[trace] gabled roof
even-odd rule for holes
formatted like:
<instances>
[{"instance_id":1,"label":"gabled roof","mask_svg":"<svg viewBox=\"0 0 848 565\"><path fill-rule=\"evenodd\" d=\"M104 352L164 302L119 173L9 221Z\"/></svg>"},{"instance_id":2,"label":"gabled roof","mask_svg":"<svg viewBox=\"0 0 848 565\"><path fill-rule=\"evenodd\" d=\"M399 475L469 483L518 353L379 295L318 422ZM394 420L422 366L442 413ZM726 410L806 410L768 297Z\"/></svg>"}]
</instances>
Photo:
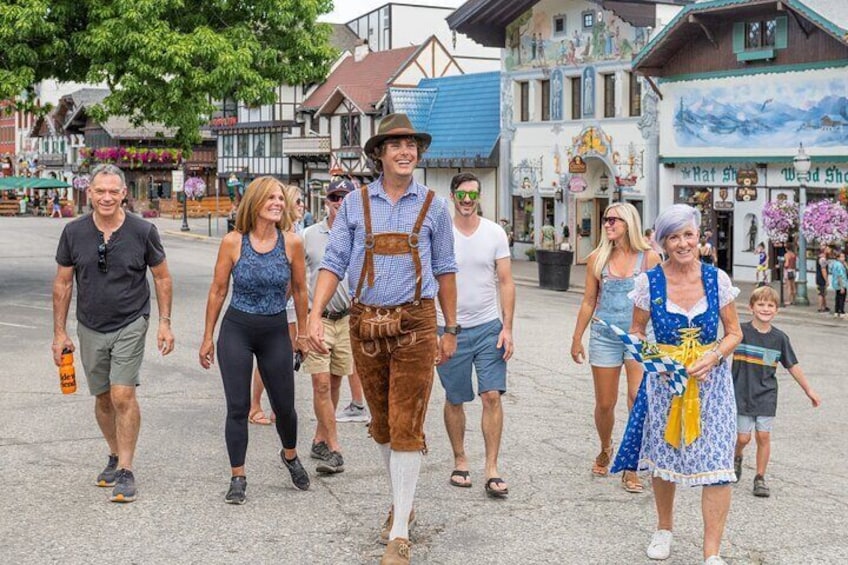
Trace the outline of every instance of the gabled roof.
<instances>
[{"instance_id":1,"label":"gabled roof","mask_svg":"<svg viewBox=\"0 0 848 565\"><path fill-rule=\"evenodd\" d=\"M356 45L360 44L360 38L345 24L327 24L332 26L332 32L329 41L331 45L339 51L352 51Z\"/></svg>"},{"instance_id":2,"label":"gabled roof","mask_svg":"<svg viewBox=\"0 0 848 565\"><path fill-rule=\"evenodd\" d=\"M634 59L632 65L635 70L658 69L688 43L693 29L700 29L700 24L696 21L690 21L690 16L707 15L725 17L729 14L740 14L740 10L746 8L760 8L779 3L775 0L705 0L687 6L678 13L666 27L662 29ZM788 11L793 11L799 16L805 18L844 45L848 45L848 0L781 0L780 4Z\"/></svg>"},{"instance_id":3,"label":"gabled roof","mask_svg":"<svg viewBox=\"0 0 848 565\"><path fill-rule=\"evenodd\" d=\"M465 34L478 43L488 47L504 47L506 40L506 27L529 9L539 2L539 0L468 0L445 19L451 29ZM644 18L644 9L640 12L639 8L649 7L652 9L657 4L685 5L695 0L600 0L605 9L613 10L624 20L641 26L654 24L646 24L642 21L632 21L631 17Z\"/></svg>"},{"instance_id":4,"label":"gabled roof","mask_svg":"<svg viewBox=\"0 0 848 565\"><path fill-rule=\"evenodd\" d=\"M421 164L433 166L433 161L439 159L484 161L486 166L492 166L496 160L495 150L500 132L500 72L487 72L421 80L417 88L390 88L392 111L407 113L415 128L432 134L432 142L424 156Z\"/></svg>"},{"instance_id":5,"label":"gabled roof","mask_svg":"<svg viewBox=\"0 0 848 565\"><path fill-rule=\"evenodd\" d=\"M378 52L370 52L357 62L355 56L346 57L327 78L302 104L301 109L306 111L329 110L327 103L339 89L359 108L366 113L373 113L384 96L391 81L396 75L419 50L419 45Z\"/></svg>"}]
</instances>

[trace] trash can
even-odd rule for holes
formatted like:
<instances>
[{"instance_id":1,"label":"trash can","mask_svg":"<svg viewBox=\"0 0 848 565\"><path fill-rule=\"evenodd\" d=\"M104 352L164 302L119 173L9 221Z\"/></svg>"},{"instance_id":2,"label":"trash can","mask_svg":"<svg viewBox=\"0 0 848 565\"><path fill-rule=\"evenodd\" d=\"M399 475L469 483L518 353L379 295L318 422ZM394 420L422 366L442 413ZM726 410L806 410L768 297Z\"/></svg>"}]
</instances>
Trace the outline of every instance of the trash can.
<instances>
[{"instance_id":1,"label":"trash can","mask_svg":"<svg viewBox=\"0 0 848 565\"><path fill-rule=\"evenodd\" d=\"M235 218L228 217L227 220L227 234L235 229L235 222L236 224Z\"/></svg>"},{"instance_id":2,"label":"trash can","mask_svg":"<svg viewBox=\"0 0 848 565\"><path fill-rule=\"evenodd\" d=\"M538 266L539 284L540 288L548 290L561 291L567 291L570 283L570 272L573 261L573 251L556 251L536 249L536 261Z\"/></svg>"}]
</instances>

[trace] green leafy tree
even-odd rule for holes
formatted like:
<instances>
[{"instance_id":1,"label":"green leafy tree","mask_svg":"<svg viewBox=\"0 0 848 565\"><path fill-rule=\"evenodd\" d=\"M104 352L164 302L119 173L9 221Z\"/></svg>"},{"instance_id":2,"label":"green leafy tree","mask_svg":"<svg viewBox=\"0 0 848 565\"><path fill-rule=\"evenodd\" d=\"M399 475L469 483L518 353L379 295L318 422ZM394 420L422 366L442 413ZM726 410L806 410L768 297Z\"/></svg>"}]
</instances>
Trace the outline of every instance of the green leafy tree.
<instances>
[{"instance_id":1,"label":"green leafy tree","mask_svg":"<svg viewBox=\"0 0 848 565\"><path fill-rule=\"evenodd\" d=\"M33 110L33 85L43 79L107 84L112 93L92 113L100 120L108 115L128 115L135 123L158 122L177 129L176 142L187 149L200 141L199 129L215 109L211 101L232 98L252 106L273 103L278 84L300 85L324 80L335 53L329 42L331 26L316 22L319 15L332 11L332 0L0 0L0 100L13 99L19 108Z\"/></svg>"}]
</instances>

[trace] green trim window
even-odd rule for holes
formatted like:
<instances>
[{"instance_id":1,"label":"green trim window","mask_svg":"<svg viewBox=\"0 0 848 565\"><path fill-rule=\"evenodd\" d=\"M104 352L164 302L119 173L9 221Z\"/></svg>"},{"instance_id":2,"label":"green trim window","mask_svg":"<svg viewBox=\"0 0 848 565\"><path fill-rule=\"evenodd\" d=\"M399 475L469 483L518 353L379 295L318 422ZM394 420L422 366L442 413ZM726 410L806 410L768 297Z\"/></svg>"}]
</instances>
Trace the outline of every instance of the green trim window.
<instances>
[{"instance_id":1,"label":"green trim window","mask_svg":"<svg viewBox=\"0 0 848 565\"><path fill-rule=\"evenodd\" d=\"M615 118L615 74L607 74L603 75L604 87L604 118Z\"/></svg>"},{"instance_id":2,"label":"green trim window","mask_svg":"<svg viewBox=\"0 0 848 565\"><path fill-rule=\"evenodd\" d=\"M776 50L786 48L788 43L787 38L787 25L788 21L786 16L776 16L775 18L734 23L733 34L733 49L738 61L743 62L774 59Z\"/></svg>"},{"instance_id":3,"label":"green trim window","mask_svg":"<svg viewBox=\"0 0 848 565\"><path fill-rule=\"evenodd\" d=\"M571 118L574 120L578 120L582 118L581 111L582 100L581 99L582 91L581 76L570 78L571 84Z\"/></svg>"}]
</instances>

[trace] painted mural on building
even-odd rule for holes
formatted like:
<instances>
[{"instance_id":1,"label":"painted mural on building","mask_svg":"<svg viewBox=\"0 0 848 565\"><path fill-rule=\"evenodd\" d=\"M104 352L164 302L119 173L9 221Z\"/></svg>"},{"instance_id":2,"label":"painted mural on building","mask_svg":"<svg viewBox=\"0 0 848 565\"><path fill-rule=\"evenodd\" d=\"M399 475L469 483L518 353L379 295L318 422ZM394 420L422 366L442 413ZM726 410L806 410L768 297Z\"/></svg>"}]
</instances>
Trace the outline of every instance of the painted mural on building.
<instances>
[{"instance_id":1,"label":"painted mural on building","mask_svg":"<svg viewBox=\"0 0 848 565\"><path fill-rule=\"evenodd\" d=\"M797 147L799 142L815 147L848 146L848 82L843 78L827 78L804 80L777 80L765 76L761 79L737 85L729 84L711 87L697 86L681 88L676 94L673 125L676 144L680 147Z\"/></svg>"},{"instance_id":2,"label":"painted mural on building","mask_svg":"<svg viewBox=\"0 0 848 565\"><path fill-rule=\"evenodd\" d=\"M648 29L630 26L611 11L601 10L587 2L583 10L575 9L565 12L554 12L542 3L526 12L507 27L506 49L504 63L507 71L529 68L557 66L575 66L598 62L619 60L628 61L645 45L648 38Z\"/></svg>"}]
</instances>

